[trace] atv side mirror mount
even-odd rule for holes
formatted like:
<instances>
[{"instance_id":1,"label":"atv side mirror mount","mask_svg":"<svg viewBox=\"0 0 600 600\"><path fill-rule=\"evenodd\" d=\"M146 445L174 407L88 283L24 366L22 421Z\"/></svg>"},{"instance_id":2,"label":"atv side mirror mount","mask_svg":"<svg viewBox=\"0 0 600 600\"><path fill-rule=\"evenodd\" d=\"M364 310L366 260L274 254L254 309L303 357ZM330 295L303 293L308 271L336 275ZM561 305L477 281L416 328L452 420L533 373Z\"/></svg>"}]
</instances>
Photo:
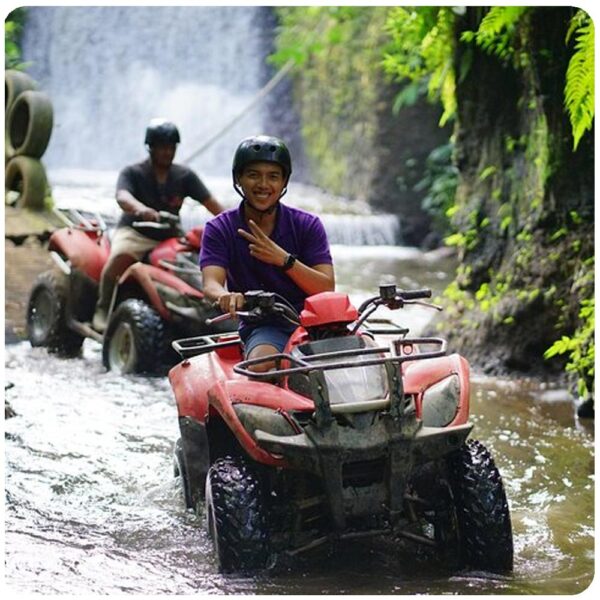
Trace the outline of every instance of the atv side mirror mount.
<instances>
[{"instance_id":1,"label":"atv side mirror mount","mask_svg":"<svg viewBox=\"0 0 600 600\"><path fill-rule=\"evenodd\" d=\"M390 284L381 284L379 287L379 294L381 299L385 301L391 301L395 299L397 291L397 287L395 283Z\"/></svg>"},{"instance_id":2,"label":"atv side mirror mount","mask_svg":"<svg viewBox=\"0 0 600 600\"><path fill-rule=\"evenodd\" d=\"M245 304L245 308L249 311L257 307L264 308L272 308L275 303L275 294L271 292L267 292L260 290L250 290L244 294Z\"/></svg>"}]
</instances>

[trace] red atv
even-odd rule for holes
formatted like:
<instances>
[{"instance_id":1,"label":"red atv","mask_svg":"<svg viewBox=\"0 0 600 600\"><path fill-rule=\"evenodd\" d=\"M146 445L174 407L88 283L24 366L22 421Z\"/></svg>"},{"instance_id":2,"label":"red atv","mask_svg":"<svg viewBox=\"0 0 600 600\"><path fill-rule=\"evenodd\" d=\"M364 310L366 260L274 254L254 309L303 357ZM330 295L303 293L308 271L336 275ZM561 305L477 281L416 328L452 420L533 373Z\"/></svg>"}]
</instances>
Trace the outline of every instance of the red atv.
<instances>
[{"instance_id":1,"label":"red atv","mask_svg":"<svg viewBox=\"0 0 600 600\"><path fill-rule=\"evenodd\" d=\"M249 292L241 317L252 323L273 314L298 324L283 353L271 357L244 361L238 335L211 335L175 341L173 346L185 360L171 370L169 376L177 404L181 436L175 446L175 472L182 480L186 504L205 516L222 571L265 568L278 553L293 555L329 542L383 535L408 540L436 553L451 569L470 567L500 573L513 569L513 546L510 514L501 477L488 450L479 442L467 439L473 426L469 421L469 364L458 354L446 355L446 341L433 337L407 337L408 331L389 322L367 320L381 304L395 310L412 303L436 307L421 300L431 296L431 290L400 291L390 284L356 310L344 294L328 292L309 297L300 316L282 298L266 292ZM277 361L275 370L259 374L252 367L266 360Z\"/></svg>"},{"instance_id":2,"label":"red atv","mask_svg":"<svg viewBox=\"0 0 600 600\"><path fill-rule=\"evenodd\" d=\"M148 254L147 260L134 263L121 275L113 295L106 332L103 336L89 325L95 309L101 272L109 254L110 243L104 222L99 216L87 217L77 211L68 211L70 226L55 231L49 239L49 252L59 268L38 275L31 292L27 310L27 334L32 346L43 346L65 357L78 356L85 336L103 343L103 362L106 368L126 373L160 373L176 362L176 356L169 345L177 337L235 329L232 321L211 327L205 325L206 318L217 314L209 301L204 298L201 273L196 261L201 242L202 228L196 228L184 234L179 227L179 217L162 211L159 223L136 223L145 227L174 228L177 235L162 242Z\"/></svg>"}]
</instances>

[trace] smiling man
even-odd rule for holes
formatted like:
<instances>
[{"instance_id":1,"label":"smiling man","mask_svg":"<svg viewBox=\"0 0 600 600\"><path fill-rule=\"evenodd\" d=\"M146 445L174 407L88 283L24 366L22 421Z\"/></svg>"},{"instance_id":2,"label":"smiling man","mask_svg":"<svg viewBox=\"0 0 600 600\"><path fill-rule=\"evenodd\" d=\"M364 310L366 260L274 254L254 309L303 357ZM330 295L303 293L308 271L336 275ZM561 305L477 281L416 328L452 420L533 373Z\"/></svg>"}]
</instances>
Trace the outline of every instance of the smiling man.
<instances>
[{"instance_id":1,"label":"smiling man","mask_svg":"<svg viewBox=\"0 0 600 600\"><path fill-rule=\"evenodd\" d=\"M290 153L281 139L268 136L255 136L243 140L235 152L232 171L234 188L243 199L238 207L220 214L205 226L200 260L203 276L205 295L217 301L221 309L233 316L243 308L245 291L254 290L276 292L290 302L298 312L302 310L305 298L310 295L334 289L335 281L331 255L325 230L319 218L305 211L282 204L279 199L286 193L292 169ZM240 334L245 346L245 358L259 358L282 351L295 326L285 321L271 321L256 325L240 324ZM267 370L271 366L264 362L256 370Z\"/></svg>"}]
</instances>

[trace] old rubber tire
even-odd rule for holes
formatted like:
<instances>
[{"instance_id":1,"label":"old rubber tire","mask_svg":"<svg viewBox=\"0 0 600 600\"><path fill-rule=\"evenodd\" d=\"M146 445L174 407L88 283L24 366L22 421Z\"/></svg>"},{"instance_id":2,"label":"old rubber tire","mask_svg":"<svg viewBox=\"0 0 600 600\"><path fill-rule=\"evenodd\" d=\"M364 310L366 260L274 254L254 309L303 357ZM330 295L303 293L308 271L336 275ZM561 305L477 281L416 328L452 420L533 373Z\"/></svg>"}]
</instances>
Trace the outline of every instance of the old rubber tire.
<instances>
[{"instance_id":1,"label":"old rubber tire","mask_svg":"<svg viewBox=\"0 0 600 600\"><path fill-rule=\"evenodd\" d=\"M17 97L23 92L36 89L36 83L30 76L23 72L15 70L7 70L5 73L5 119Z\"/></svg>"},{"instance_id":2,"label":"old rubber tire","mask_svg":"<svg viewBox=\"0 0 600 600\"><path fill-rule=\"evenodd\" d=\"M158 313L141 299L128 299L118 306L109 321L103 342L103 364L108 369L123 373L143 373L154 374L161 370L164 341L164 322Z\"/></svg>"},{"instance_id":3,"label":"old rubber tire","mask_svg":"<svg viewBox=\"0 0 600 600\"><path fill-rule=\"evenodd\" d=\"M24 156L19 156L11 159L7 165L5 175L5 192L13 191L19 193L14 203L16 207L34 210L43 210L47 184L45 169L39 160Z\"/></svg>"},{"instance_id":4,"label":"old rubber tire","mask_svg":"<svg viewBox=\"0 0 600 600\"><path fill-rule=\"evenodd\" d=\"M211 466L207 475L205 499L207 526L218 557L219 569L223 572L234 572L266 568L269 557L269 539L265 506L260 480L246 462L236 457L218 458Z\"/></svg>"},{"instance_id":5,"label":"old rubber tire","mask_svg":"<svg viewBox=\"0 0 600 600\"><path fill-rule=\"evenodd\" d=\"M55 352L64 357L73 357L79 355L84 338L67 327L66 322L65 310L69 284L68 276L63 273L54 271L47 271L38 276L31 291L27 307L26 322L27 337L33 347L47 347L51 352Z\"/></svg>"},{"instance_id":6,"label":"old rubber tire","mask_svg":"<svg viewBox=\"0 0 600 600\"><path fill-rule=\"evenodd\" d=\"M510 514L502 479L490 453L481 442L469 439L463 447L451 455L449 462L450 470L450 483L453 491L461 541L460 546L460 554L464 566L497 573L506 573L513 569L513 541Z\"/></svg>"},{"instance_id":7,"label":"old rubber tire","mask_svg":"<svg viewBox=\"0 0 600 600\"><path fill-rule=\"evenodd\" d=\"M30 76L23 72L15 70L9 70L5 72L5 163L14 156L14 150L10 145L7 125L9 112L16 99L22 92L36 89L36 83Z\"/></svg>"},{"instance_id":8,"label":"old rubber tire","mask_svg":"<svg viewBox=\"0 0 600 600\"><path fill-rule=\"evenodd\" d=\"M7 150L9 155L26 156L33 158L41 158L47 148L53 125L53 113L51 101L43 92L29 90L21 93L14 102L8 114L6 126L7 134Z\"/></svg>"}]
</instances>

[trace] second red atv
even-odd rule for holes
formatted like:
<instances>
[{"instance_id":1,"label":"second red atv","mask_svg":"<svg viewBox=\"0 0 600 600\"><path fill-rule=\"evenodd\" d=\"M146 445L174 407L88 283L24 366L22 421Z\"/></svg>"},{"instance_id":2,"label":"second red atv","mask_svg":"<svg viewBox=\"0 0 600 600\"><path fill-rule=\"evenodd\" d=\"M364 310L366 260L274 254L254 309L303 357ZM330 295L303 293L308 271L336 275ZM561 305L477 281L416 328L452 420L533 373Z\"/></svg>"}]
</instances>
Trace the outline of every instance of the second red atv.
<instances>
[{"instance_id":1,"label":"second red atv","mask_svg":"<svg viewBox=\"0 0 600 600\"><path fill-rule=\"evenodd\" d=\"M42 273L34 283L27 307L27 334L32 346L43 346L62 356L71 357L79 354L85 337L89 337L103 343L103 362L106 368L126 373L160 373L177 360L170 343L177 337L232 330L235 326L232 321L209 327L205 323L206 319L217 314L202 292L202 279L197 259L202 233L199 227L185 233L179 228L179 218L169 213L160 212L161 222L137 224L174 229L176 235L163 241L149 253L147 260L133 263L120 278L114 292L105 334L95 331L90 324L95 309L101 272L110 252L110 243L105 224L98 215L86 216L79 211L66 212L70 226L59 229L50 236L48 248L58 268Z\"/></svg>"},{"instance_id":2,"label":"second red atv","mask_svg":"<svg viewBox=\"0 0 600 600\"><path fill-rule=\"evenodd\" d=\"M485 445L468 438L473 426L469 421L469 367L466 359L456 354L446 355L446 342L441 338L407 337L408 330L367 320L380 305L396 310L410 304L425 304L431 290L400 291L390 284L356 310L344 294L328 292L309 297L300 316L278 296L261 291L245 294L245 311L238 314L251 323L273 314L298 324L283 353L262 359L243 360L241 342L237 334L204 336L173 342L183 361L168 373L177 405L181 436L175 446L175 472L181 478L187 505L206 517L221 571L263 568L278 554L296 555L324 544L374 536L386 536L406 540L431 551L452 568L471 567L500 573L513 569L513 546L510 514L500 473ZM252 367L266 360L276 360L277 369L264 373L255 372Z\"/></svg>"}]
</instances>

